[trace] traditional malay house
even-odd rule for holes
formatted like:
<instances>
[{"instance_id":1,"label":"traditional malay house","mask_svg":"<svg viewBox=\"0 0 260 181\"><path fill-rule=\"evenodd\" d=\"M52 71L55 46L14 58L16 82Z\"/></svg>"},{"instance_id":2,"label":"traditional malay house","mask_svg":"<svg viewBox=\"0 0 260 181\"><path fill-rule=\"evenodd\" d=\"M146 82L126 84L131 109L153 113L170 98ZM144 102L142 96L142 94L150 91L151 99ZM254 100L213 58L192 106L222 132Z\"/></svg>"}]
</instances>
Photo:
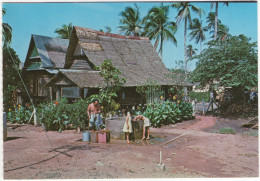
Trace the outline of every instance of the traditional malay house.
<instances>
[{"instance_id":1,"label":"traditional malay house","mask_svg":"<svg viewBox=\"0 0 260 181\"><path fill-rule=\"evenodd\" d=\"M168 86L174 85L173 79L168 76L169 72L158 55L148 38L144 37L139 37L125 36L97 31L91 29L74 26L70 40L64 40L33 35L31 41L24 68L27 79L34 96L45 96L46 99L54 100L62 97L66 97L70 99L81 98L87 97L98 92L99 88L104 86L103 78L99 76L99 72L93 67L101 65L104 60L110 59L113 65L121 71L121 77L126 79L126 83L118 94L118 100L121 105L130 105L139 104L141 100L140 96L136 91L136 87L146 84L148 79L156 82L164 88Z\"/></svg>"},{"instance_id":2,"label":"traditional malay house","mask_svg":"<svg viewBox=\"0 0 260 181\"><path fill-rule=\"evenodd\" d=\"M32 35L31 38L24 66L22 70L22 74L28 89L35 103L46 101L50 101L52 97L56 99L56 95L51 95L51 88L44 86L53 76L57 74L59 69L64 68L65 60L67 49L70 40L42 36L36 35Z\"/></svg>"}]
</instances>

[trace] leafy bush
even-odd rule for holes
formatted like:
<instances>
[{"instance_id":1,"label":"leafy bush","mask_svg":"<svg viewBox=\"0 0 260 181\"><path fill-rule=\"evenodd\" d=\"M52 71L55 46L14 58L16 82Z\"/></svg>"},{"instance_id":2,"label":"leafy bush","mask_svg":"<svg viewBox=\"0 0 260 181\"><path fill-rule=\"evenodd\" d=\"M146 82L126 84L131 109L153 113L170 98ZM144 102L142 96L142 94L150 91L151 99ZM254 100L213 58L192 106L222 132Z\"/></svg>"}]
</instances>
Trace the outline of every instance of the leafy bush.
<instances>
[{"instance_id":1,"label":"leafy bush","mask_svg":"<svg viewBox=\"0 0 260 181\"><path fill-rule=\"evenodd\" d=\"M33 112L29 109L20 105L16 106L14 104L14 107L13 112L9 107L9 110L7 114L7 119L12 123L17 123L21 124L28 123L29 120L32 113Z\"/></svg>"},{"instance_id":2,"label":"leafy bush","mask_svg":"<svg viewBox=\"0 0 260 181\"><path fill-rule=\"evenodd\" d=\"M193 113L192 106L190 103L184 102L177 103L168 101L165 102L155 103L147 106L147 108L143 115L147 117L151 120L151 125L155 127L161 127L162 125L175 124L178 122L182 122L180 121L185 120L193 118L192 113Z\"/></svg>"},{"instance_id":3,"label":"leafy bush","mask_svg":"<svg viewBox=\"0 0 260 181\"><path fill-rule=\"evenodd\" d=\"M210 93L208 92L189 92L190 99L193 100L197 99L198 102L201 102L203 100L206 102L208 102L210 98Z\"/></svg>"},{"instance_id":4,"label":"leafy bush","mask_svg":"<svg viewBox=\"0 0 260 181\"><path fill-rule=\"evenodd\" d=\"M59 132L66 129L70 124L74 129L78 127L82 128L83 129L87 126L88 126L89 121L87 113L87 108L91 101L96 96L92 96L87 99L83 100L79 100L79 101L73 104L67 104L67 101L63 100L59 101L60 102L56 101L48 104L42 104L37 107L37 112L38 120L45 126L46 130L59 130Z\"/></svg>"},{"instance_id":5,"label":"leafy bush","mask_svg":"<svg viewBox=\"0 0 260 181\"><path fill-rule=\"evenodd\" d=\"M221 128L219 132L219 133L224 134L235 134L235 132L232 128L228 127L223 127L225 128Z\"/></svg>"},{"instance_id":6,"label":"leafy bush","mask_svg":"<svg viewBox=\"0 0 260 181\"><path fill-rule=\"evenodd\" d=\"M258 131L247 131L249 132L244 132L243 135L251 136L258 137Z\"/></svg>"},{"instance_id":7,"label":"leafy bush","mask_svg":"<svg viewBox=\"0 0 260 181\"><path fill-rule=\"evenodd\" d=\"M72 104L68 104L66 100L67 99L62 99L59 101L55 101L51 103L46 104L42 104L37 107L37 117L40 122L45 126L46 130L59 130L60 133L63 130L71 128L75 129L78 127L82 128L80 129L85 129L89 124L89 120L88 116L87 111L88 106L92 101L95 98L99 99L101 105L103 105L103 101L104 101L100 95L93 95L88 98L83 100L78 100L78 102ZM121 106L113 100L112 101L109 109L112 111L118 110L117 109ZM104 117L107 112L106 112L104 107L102 112L103 116Z\"/></svg>"}]
</instances>

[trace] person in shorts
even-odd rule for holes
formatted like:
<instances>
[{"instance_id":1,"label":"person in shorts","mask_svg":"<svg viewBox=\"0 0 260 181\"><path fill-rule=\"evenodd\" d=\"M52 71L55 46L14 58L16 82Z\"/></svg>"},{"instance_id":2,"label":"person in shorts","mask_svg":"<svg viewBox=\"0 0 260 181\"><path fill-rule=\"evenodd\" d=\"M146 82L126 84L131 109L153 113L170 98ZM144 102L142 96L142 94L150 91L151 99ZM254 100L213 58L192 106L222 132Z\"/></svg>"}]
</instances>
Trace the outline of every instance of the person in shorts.
<instances>
[{"instance_id":1,"label":"person in shorts","mask_svg":"<svg viewBox=\"0 0 260 181\"><path fill-rule=\"evenodd\" d=\"M95 127L99 130L101 125L103 124L102 122L102 118L100 116L101 111L101 107L99 103L99 100L97 99L93 99L92 103L88 106L87 112L89 119L89 127L91 128L93 128L96 129L93 127L97 126Z\"/></svg>"},{"instance_id":2,"label":"person in shorts","mask_svg":"<svg viewBox=\"0 0 260 181\"><path fill-rule=\"evenodd\" d=\"M143 128L143 136L141 140L141 141L145 139L145 134L147 128L147 136L146 140L149 140L150 139L149 134L149 128L151 125L150 120L146 117L142 115L138 115L132 120L136 121L134 120L143 120L144 121Z\"/></svg>"}]
</instances>

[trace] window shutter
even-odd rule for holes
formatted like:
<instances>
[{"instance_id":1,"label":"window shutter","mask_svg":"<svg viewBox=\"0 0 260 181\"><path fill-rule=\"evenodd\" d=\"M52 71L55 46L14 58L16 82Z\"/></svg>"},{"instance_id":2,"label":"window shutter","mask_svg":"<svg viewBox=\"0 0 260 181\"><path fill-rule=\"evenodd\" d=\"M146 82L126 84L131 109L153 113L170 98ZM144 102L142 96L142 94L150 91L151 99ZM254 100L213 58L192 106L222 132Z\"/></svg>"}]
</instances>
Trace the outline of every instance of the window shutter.
<instances>
[{"instance_id":1,"label":"window shutter","mask_svg":"<svg viewBox=\"0 0 260 181\"><path fill-rule=\"evenodd\" d=\"M72 98L76 98L79 97L79 87L62 87L62 97Z\"/></svg>"}]
</instances>

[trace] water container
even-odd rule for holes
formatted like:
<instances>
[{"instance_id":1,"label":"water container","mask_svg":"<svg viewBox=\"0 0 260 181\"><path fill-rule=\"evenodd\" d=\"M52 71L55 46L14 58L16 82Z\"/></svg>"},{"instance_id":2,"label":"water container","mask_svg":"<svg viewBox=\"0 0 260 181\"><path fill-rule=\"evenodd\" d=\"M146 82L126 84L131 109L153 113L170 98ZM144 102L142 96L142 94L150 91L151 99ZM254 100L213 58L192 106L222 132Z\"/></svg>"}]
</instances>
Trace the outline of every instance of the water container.
<instances>
[{"instance_id":1,"label":"water container","mask_svg":"<svg viewBox=\"0 0 260 181\"><path fill-rule=\"evenodd\" d=\"M83 134L83 141L85 141L90 142L91 138L90 139L91 135L90 137L90 132L88 131L84 131Z\"/></svg>"},{"instance_id":2,"label":"water container","mask_svg":"<svg viewBox=\"0 0 260 181\"><path fill-rule=\"evenodd\" d=\"M101 133L103 132L99 132L98 135L98 143L106 143L106 132Z\"/></svg>"},{"instance_id":3,"label":"water container","mask_svg":"<svg viewBox=\"0 0 260 181\"><path fill-rule=\"evenodd\" d=\"M97 143L98 139L97 137L97 133L95 132L91 132L91 142L93 143Z\"/></svg>"},{"instance_id":4,"label":"water container","mask_svg":"<svg viewBox=\"0 0 260 181\"><path fill-rule=\"evenodd\" d=\"M109 143L110 141L110 132L106 132L106 142Z\"/></svg>"}]
</instances>

